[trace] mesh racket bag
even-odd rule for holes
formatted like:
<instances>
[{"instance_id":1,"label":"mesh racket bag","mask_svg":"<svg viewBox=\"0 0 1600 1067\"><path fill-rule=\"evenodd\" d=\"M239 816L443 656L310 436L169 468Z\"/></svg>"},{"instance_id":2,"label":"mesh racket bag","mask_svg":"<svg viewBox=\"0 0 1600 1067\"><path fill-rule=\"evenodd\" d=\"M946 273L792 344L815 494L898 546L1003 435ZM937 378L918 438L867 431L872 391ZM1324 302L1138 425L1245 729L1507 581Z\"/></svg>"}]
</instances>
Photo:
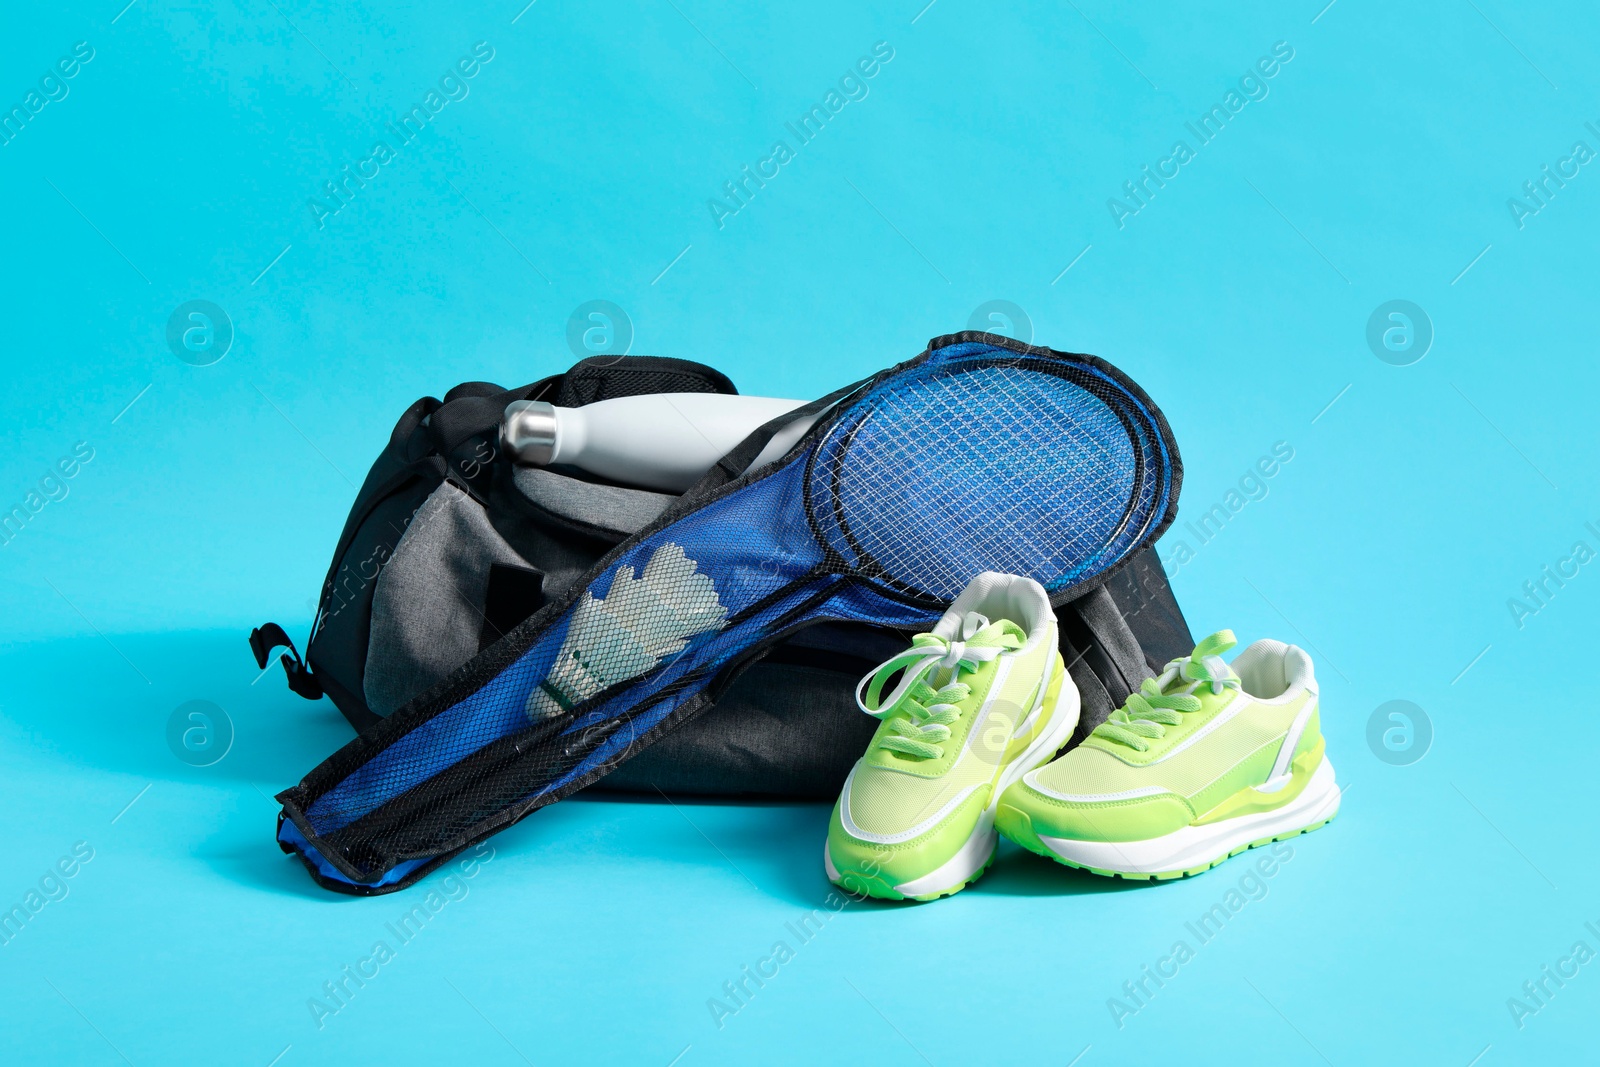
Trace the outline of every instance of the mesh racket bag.
<instances>
[{"instance_id":1,"label":"mesh racket bag","mask_svg":"<svg viewBox=\"0 0 1600 1067\"><path fill-rule=\"evenodd\" d=\"M1138 386L1104 361L968 332L938 339L920 356L770 423L726 457L696 487L606 554L577 582L447 678L380 721L280 796L279 840L327 888L364 895L402 889L463 848L600 778L713 703L747 664L806 627L829 621L914 630L930 625L971 576L987 569L1025 574L1043 583L1057 604L1084 597L1152 542L1171 521L1182 475L1177 451L1163 416ZM742 474L767 441L793 418L820 418L779 462Z\"/></svg>"}]
</instances>

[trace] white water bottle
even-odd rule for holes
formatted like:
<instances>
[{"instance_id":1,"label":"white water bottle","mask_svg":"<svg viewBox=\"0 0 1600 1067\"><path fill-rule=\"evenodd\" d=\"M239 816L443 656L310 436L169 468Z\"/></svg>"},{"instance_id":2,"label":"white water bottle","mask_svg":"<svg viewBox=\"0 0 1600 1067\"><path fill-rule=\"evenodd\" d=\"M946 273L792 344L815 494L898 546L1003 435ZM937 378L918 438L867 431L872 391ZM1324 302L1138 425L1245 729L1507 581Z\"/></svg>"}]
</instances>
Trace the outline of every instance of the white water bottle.
<instances>
[{"instance_id":1,"label":"white water bottle","mask_svg":"<svg viewBox=\"0 0 1600 1067\"><path fill-rule=\"evenodd\" d=\"M808 402L797 400L708 393L659 393L609 399L575 408L562 408L539 401L514 401L507 407L501 430L502 443L517 462L534 466L569 464L608 480L653 489L681 492L692 486L719 460L761 425ZM797 420L774 437L748 469L766 465L786 452L815 420L815 416Z\"/></svg>"}]
</instances>

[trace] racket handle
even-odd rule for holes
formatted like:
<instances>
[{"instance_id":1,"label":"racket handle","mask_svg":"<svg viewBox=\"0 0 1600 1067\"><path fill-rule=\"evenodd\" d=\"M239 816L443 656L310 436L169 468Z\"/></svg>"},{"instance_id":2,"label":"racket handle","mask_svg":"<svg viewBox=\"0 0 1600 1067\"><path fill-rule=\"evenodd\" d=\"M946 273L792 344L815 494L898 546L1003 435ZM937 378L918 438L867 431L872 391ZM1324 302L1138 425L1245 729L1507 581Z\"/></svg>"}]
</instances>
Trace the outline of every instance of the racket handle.
<instances>
[{"instance_id":1,"label":"racket handle","mask_svg":"<svg viewBox=\"0 0 1600 1067\"><path fill-rule=\"evenodd\" d=\"M704 393L663 393L609 399L575 408L561 408L544 402L516 401L507 406L501 430L502 443L519 464L534 466L568 464L612 481L654 489L681 492L693 485L723 456L763 424L806 403L798 400ZM786 427L751 466L765 465L784 453L814 420L801 420L805 427Z\"/></svg>"}]
</instances>

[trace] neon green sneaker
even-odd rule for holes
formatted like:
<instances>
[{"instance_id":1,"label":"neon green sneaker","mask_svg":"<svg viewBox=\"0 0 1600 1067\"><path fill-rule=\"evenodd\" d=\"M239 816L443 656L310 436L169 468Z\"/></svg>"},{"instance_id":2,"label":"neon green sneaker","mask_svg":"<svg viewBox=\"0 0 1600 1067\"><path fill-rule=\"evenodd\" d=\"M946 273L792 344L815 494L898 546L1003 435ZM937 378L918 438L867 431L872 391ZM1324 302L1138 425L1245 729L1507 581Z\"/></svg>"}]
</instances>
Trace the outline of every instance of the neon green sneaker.
<instances>
[{"instance_id":1,"label":"neon green sneaker","mask_svg":"<svg viewBox=\"0 0 1600 1067\"><path fill-rule=\"evenodd\" d=\"M1056 620L1043 587L1029 578L988 572L973 579L930 633L918 634L909 650L881 665L858 685L857 700L863 711L882 720L867 750L848 776L831 818L824 859L829 880L853 893L888 899L929 900L954 893L983 873L993 859L998 837L993 825L996 802L1007 786L1050 759L1070 738L1078 718L1080 698L1058 652ZM900 681L886 698L883 687L897 674Z\"/></svg>"},{"instance_id":2,"label":"neon green sneaker","mask_svg":"<svg viewBox=\"0 0 1600 1067\"><path fill-rule=\"evenodd\" d=\"M1047 766L1025 775L1001 797L996 825L1007 838L1041 855L1099 874L1149 880L1198 874L1246 849L1320 828L1338 813L1340 794L1321 734L1317 685L1310 657L1299 648L1271 640L1257 641L1228 665L1219 656L1237 643L1226 629L1203 640L1188 659L1171 661L1158 679L1150 679L1080 745Z\"/></svg>"}]
</instances>

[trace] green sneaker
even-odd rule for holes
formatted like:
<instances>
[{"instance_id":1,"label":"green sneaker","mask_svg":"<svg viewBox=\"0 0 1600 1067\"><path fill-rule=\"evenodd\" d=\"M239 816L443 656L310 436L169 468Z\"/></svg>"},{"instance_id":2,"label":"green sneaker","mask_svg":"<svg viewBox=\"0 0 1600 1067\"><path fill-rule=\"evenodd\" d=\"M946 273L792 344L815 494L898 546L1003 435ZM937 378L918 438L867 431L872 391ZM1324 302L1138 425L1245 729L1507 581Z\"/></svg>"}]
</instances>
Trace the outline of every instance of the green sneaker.
<instances>
[{"instance_id":1,"label":"green sneaker","mask_svg":"<svg viewBox=\"0 0 1600 1067\"><path fill-rule=\"evenodd\" d=\"M1257 641L1228 665L1219 656L1237 643L1226 629L1203 640L1188 659L1171 661L1158 679L1150 679L1080 745L1047 766L1025 775L1002 796L996 822L1005 837L1041 855L1099 874L1138 879L1165 879L1201 873L1243 850L1319 828L1336 815L1341 797L1320 730L1317 685L1310 657L1301 649L1271 640Z\"/></svg>"},{"instance_id":2,"label":"green sneaker","mask_svg":"<svg viewBox=\"0 0 1600 1067\"><path fill-rule=\"evenodd\" d=\"M882 720L867 750L848 776L831 818L824 859L828 879L850 892L886 899L930 900L958 891L988 868L998 841L993 818L999 795L1022 775L1049 760L1070 738L1079 714L1079 695L1059 655L1056 620L1043 587L1029 578L988 572L973 579L930 633L918 634L909 650L881 665L858 685L857 700L863 711ZM897 674L900 681L886 698L883 687Z\"/></svg>"}]
</instances>

